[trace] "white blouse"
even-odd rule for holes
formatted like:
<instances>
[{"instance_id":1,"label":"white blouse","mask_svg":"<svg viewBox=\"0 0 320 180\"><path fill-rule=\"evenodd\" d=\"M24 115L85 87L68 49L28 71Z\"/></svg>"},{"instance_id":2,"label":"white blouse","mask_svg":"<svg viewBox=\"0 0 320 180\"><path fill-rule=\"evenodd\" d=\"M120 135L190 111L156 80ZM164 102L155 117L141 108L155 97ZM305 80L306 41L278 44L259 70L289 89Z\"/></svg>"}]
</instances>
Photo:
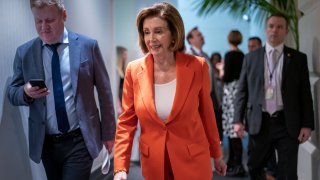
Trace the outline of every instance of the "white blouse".
<instances>
[{"instance_id":1,"label":"white blouse","mask_svg":"<svg viewBox=\"0 0 320 180\"><path fill-rule=\"evenodd\" d=\"M176 79L164 84L154 84L155 94L155 105L158 116L164 121L167 119L171 111L173 103L176 90Z\"/></svg>"}]
</instances>

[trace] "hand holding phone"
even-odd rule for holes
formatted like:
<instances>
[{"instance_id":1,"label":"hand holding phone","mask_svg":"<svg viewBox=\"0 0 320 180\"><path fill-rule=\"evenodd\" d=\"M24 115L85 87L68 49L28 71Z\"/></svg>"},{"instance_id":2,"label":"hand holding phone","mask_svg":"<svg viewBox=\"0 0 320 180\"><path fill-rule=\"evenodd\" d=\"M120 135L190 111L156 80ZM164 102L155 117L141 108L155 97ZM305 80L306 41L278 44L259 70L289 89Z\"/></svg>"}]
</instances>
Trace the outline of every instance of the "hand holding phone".
<instances>
[{"instance_id":1,"label":"hand holding phone","mask_svg":"<svg viewBox=\"0 0 320 180\"><path fill-rule=\"evenodd\" d=\"M46 88L47 88L46 84L45 84L44 80L40 79L30 79L29 83L34 87L37 86L41 89Z\"/></svg>"}]
</instances>

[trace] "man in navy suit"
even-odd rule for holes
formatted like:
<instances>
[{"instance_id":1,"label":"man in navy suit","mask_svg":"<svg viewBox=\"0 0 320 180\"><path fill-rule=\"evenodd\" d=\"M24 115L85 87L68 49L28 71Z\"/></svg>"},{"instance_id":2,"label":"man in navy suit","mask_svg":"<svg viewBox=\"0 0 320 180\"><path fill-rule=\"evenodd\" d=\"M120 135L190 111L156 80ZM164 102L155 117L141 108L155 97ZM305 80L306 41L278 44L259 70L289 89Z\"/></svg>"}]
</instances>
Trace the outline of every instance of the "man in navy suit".
<instances>
[{"instance_id":1,"label":"man in navy suit","mask_svg":"<svg viewBox=\"0 0 320 180\"><path fill-rule=\"evenodd\" d=\"M49 180L81 180L89 179L93 161L98 155L104 144L110 153L114 142L115 130L115 117L111 89L109 79L97 41L67 30L64 25L67 16L63 3L59 0L31 0L30 2L38 37L18 47L13 66L14 73L12 81L8 87L8 95L10 102L14 105L22 105L29 106L29 154L31 159L37 163L42 160ZM33 79L43 79L47 87L32 86L29 81ZM100 112L96 104L94 93L95 87L99 98Z\"/></svg>"},{"instance_id":2,"label":"man in navy suit","mask_svg":"<svg viewBox=\"0 0 320 180\"><path fill-rule=\"evenodd\" d=\"M288 32L288 19L282 14L273 14L267 19L266 30L267 42L265 46L245 56L240 76L235 108L234 127L239 136L243 136L244 131L243 120L245 119L248 132L253 143L248 162L248 166L251 178L253 180L266 178L261 173L263 168L272 154L274 148L277 149L278 158L277 179L288 179L293 180L297 179L297 160L299 144L304 143L310 136L311 132L314 128L314 118L313 105L310 87L309 74L306 55L300 52L285 46L284 40Z\"/></svg>"}]
</instances>

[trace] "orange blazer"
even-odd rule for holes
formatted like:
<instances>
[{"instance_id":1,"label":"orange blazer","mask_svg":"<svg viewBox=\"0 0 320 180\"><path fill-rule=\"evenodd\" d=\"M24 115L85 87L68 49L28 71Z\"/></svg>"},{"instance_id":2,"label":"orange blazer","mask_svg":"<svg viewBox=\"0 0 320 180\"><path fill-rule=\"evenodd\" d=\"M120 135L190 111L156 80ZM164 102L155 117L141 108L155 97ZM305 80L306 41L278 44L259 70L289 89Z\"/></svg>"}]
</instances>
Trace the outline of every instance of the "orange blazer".
<instances>
[{"instance_id":1,"label":"orange blazer","mask_svg":"<svg viewBox=\"0 0 320 180\"><path fill-rule=\"evenodd\" d=\"M118 119L114 151L114 170L129 170L132 144L138 120L139 120L141 128L141 132L139 144L142 174L146 180L164 180L164 160L165 148L167 148L175 180L212 180L212 174L210 157L217 158L222 156L218 132L212 102L210 95L210 79L208 71L208 66L203 58L176 52L176 92L172 108L167 120L165 122L158 117L155 106L154 94L153 58L150 53L145 57L131 62L127 66L124 83L122 101L123 112Z\"/></svg>"}]
</instances>

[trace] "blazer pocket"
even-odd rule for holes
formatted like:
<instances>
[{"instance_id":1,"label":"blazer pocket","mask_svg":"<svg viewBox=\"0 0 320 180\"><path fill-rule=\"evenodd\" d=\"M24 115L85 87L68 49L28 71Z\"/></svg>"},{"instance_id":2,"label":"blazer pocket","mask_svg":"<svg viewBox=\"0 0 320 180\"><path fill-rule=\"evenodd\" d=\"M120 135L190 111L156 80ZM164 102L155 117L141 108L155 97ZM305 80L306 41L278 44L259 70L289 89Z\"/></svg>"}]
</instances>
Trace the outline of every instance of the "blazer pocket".
<instances>
[{"instance_id":1,"label":"blazer pocket","mask_svg":"<svg viewBox=\"0 0 320 180\"><path fill-rule=\"evenodd\" d=\"M140 151L145 157L149 157L149 146L144 143L140 141L139 143L139 147Z\"/></svg>"},{"instance_id":2,"label":"blazer pocket","mask_svg":"<svg viewBox=\"0 0 320 180\"><path fill-rule=\"evenodd\" d=\"M89 68L90 67L90 63L89 63L88 59L83 59L85 60L81 60L80 64L80 68Z\"/></svg>"},{"instance_id":3,"label":"blazer pocket","mask_svg":"<svg viewBox=\"0 0 320 180\"><path fill-rule=\"evenodd\" d=\"M198 156L196 155L203 153L201 152L209 151L209 145L207 141L205 140L201 141L201 142L188 145L187 144L188 151L190 156L193 157Z\"/></svg>"},{"instance_id":4,"label":"blazer pocket","mask_svg":"<svg viewBox=\"0 0 320 180\"><path fill-rule=\"evenodd\" d=\"M88 77L89 77L91 76L92 68L90 63L91 62L87 60L89 59L87 59L83 60L80 64L79 71L79 75L84 75Z\"/></svg>"}]
</instances>

